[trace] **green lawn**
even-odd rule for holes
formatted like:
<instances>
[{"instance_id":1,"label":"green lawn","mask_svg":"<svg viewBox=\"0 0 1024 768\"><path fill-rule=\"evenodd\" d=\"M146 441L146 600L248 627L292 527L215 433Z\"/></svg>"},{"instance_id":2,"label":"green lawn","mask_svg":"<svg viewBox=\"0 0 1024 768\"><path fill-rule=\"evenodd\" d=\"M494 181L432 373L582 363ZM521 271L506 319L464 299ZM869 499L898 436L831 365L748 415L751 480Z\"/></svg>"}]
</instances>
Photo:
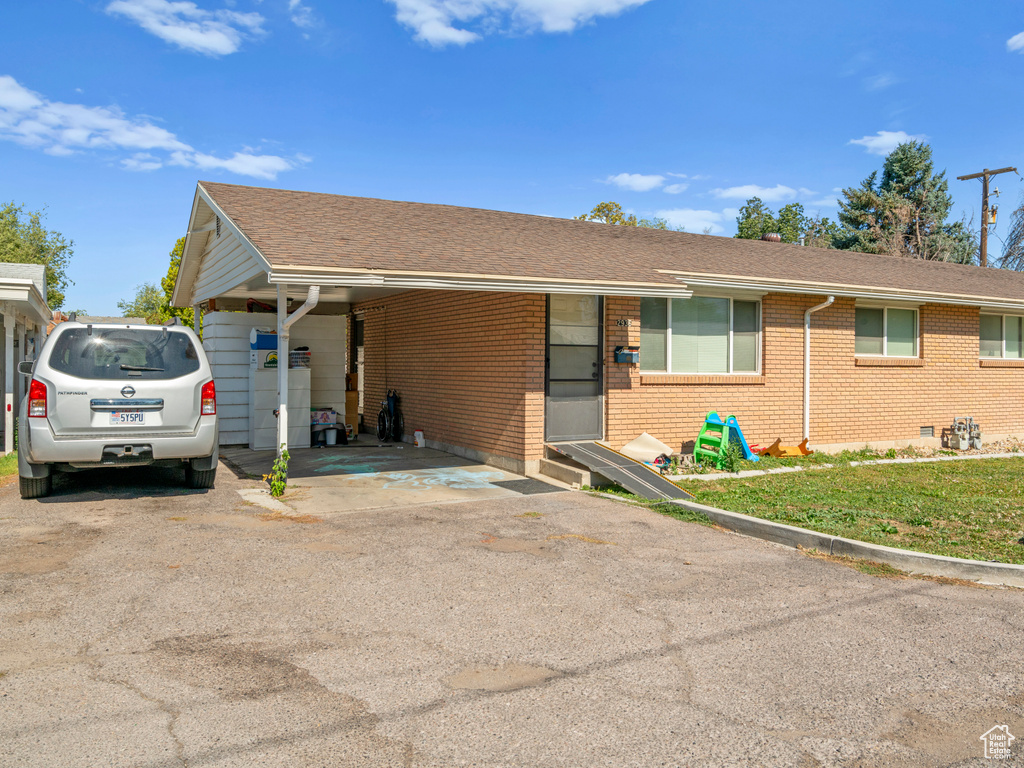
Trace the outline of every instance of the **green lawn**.
<instances>
[{"instance_id":1,"label":"green lawn","mask_svg":"<svg viewBox=\"0 0 1024 768\"><path fill-rule=\"evenodd\" d=\"M0 457L0 479L6 478L12 476L17 475L18 469L17 453L16 451L4 456Z\"/></svg>"},{"instance_id":2,"label":"green lawn","mask_svg":"<svg viewBox=\"0 0 1024 768\"><path fill-rule=\"evenodd\" d=\"M739 479L683 483L699 503L830 534L890 546L964 558L1024 564L1024 468L1024 457L915 464L892 464L837 468Z\"/></svg>"}]
</instances>

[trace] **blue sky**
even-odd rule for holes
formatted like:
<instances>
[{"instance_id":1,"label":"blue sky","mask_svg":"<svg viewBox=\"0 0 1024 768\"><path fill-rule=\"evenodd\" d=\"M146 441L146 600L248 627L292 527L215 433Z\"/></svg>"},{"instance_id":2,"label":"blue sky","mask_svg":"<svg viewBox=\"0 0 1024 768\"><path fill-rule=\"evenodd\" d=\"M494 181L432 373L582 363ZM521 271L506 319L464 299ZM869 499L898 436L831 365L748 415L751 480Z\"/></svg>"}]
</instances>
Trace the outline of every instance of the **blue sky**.
<instances>
[{"instance_id":1,"label":"blue sky","mask_svg":"<svg viewBox=\"0 0 1024 768\"><path fill-rule=\"evenodd\" d=\"M697 232L733 235L737 208L756 193L773 207L800 201L809 212L835 217L837 189L858 184L902 137L922 137L932 145L937 168L946 168L958 213L980 218L980 182L956 182L955 176L1019 163L1024 121L1024 14L1010 2L980 7L948 0L850 3L760 2L689 3L676 0L365 0L343 3L303 0L47 0L4 4L0 16L10 33L0 51L0 199L47 210L46 224L76 242L66 307L108 315L143 282L155 282L166 273L168 251L184 232L196 183L199 179L572 217L610 199L643 216L657 215ZM1024 186L1014 174L999 176L1001 215L989 248L994 255Z\"/></svg>"}]
</instances>

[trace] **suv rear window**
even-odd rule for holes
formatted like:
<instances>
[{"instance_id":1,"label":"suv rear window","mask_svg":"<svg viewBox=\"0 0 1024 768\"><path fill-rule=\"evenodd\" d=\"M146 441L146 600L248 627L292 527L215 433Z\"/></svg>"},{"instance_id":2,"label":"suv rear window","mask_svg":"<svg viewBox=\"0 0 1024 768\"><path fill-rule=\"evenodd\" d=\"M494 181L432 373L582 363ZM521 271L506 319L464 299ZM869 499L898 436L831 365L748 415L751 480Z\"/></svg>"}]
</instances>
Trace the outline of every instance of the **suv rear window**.
<instances>
[{"instance_id":1,"label":"suv rear window","mask_svg":"<svg viewBox=\"0 0 1024 768\"><path fill-rule=\"evenodd\" d=\"M197 371L200 367L199 356L188 334L162 329L81 327L69 329L59 335L49 356L48 364L54 370L84 379L171 379Z\"/></svg>"}]
</instances>

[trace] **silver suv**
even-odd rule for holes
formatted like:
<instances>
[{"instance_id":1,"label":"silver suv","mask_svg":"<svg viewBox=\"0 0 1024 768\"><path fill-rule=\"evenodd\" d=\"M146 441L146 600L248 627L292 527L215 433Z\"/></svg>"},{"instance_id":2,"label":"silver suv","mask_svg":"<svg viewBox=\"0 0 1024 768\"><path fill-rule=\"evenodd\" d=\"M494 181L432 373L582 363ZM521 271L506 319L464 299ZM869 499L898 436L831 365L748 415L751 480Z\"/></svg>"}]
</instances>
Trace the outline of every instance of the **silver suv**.
<instances>
[{"instance_id":1,"label":"silver suv","mask_svg":"<svg viewBox=\"0 0 1024 768\"><path fill-rule=\"evenodd\" d=\"M114 324L87 324L71 321L58 325L47 339L35 363L21 363L21 372L33 377L20 407L18 426L18 453L21 497L34 498L50 494L53 472L105 467L184 463L187 484L194 488L213 488L217 465L218 431L215 387L210 367L198 336L186 326L145 326Z\"/></svg>"}]
</instances>

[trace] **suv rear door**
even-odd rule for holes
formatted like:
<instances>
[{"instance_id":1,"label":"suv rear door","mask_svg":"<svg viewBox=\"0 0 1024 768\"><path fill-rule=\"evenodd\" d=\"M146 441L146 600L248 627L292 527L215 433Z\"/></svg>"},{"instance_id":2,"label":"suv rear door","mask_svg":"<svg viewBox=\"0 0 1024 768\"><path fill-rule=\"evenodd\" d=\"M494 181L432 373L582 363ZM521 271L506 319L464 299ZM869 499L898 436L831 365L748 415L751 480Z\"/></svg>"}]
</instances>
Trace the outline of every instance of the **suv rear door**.
<instances>
[{"instance_id":1,"label":"suv rear door","mask_svg":"<svg viewBox=\"0 0 1024 768\"><path fill-rule=\"evenodd\" d=\"M158 435L193 432L200 417L201 387L211 377L190 333L166 328L92 326L81 325L61 328L45 358L45 365L37 368L36 377L48 384L48 421L55 436L87 435L91 436Z\"/></svg>"}]
</instances>

